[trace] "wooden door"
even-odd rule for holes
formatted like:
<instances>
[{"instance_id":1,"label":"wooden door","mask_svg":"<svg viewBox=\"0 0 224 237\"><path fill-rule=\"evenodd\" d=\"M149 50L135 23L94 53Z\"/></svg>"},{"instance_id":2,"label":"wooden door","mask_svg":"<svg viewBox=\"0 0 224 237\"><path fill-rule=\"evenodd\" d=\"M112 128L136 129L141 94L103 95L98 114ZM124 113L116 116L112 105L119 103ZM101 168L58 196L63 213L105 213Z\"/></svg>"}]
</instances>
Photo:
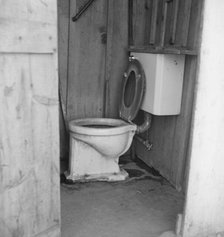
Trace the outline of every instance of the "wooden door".
<instances>
[{"instance_id":1,"label":"wooden door","mask_svg":"<svg viewBox=\"0 0 224 237\"><path fill-rule=\"evenodd\" d=\"M58 100L57 53L57 27L56 0L22 0L18 1L12 0L0 1L0 124L0 235L6 237L22 237L43 236L56 237L60 236L60 206L59 183L59 153Z\"/></svg>"}]
</instances>

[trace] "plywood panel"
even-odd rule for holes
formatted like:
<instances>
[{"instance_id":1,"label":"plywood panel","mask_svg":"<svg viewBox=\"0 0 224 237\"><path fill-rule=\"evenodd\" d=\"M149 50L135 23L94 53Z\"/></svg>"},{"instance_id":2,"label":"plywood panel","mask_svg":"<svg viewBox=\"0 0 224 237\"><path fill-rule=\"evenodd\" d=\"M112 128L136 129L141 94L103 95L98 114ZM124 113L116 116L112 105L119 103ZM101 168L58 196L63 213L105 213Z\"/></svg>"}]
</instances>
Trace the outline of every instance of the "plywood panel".
<instances>
[{"instance_id":1,"label":"plywood panel","mask_svg":"<svg viewBox=\"0 0 224 237\"><path fill-rule=\"evenodd\" d=\"M105 74L106 82L106 88L105 115L108 117L118 117L118 110L120 101L121 91L121 86L124 73L127 67L128 61L128 54L127 50L128 44L128 0L109 0L108 11L107 36L106 62L106 76Z\"/></svg>"},{"instance_id":2,"label":"plywood panel","mask_svg":"<svg viewBox=\"0 0 224 237\"><path fill-rule=\"evenodd\" d=\"M105 76L105 61L106 49L105 38L107 22L107 1L99 0L94 2L91 6L82 16L77 22L70 22L69 55L69 60L68 101L67 103L68 119L71 119L85 117L103 117L104 98ZM79 9L86 1L81 0L71 0L70 7L70 16L74 16Z\"/></svg>"}]
</instances>

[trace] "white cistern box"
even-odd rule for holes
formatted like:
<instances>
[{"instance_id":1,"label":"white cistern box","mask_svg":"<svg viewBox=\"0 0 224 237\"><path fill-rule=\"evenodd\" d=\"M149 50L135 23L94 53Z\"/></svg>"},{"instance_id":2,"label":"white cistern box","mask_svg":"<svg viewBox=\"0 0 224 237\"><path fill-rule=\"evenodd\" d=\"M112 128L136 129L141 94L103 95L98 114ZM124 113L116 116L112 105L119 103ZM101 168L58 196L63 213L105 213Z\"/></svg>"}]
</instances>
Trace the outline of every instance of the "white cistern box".
<instances>
[{"instance_id":1,"label":"white cistern box","mask_svg":"<svg viewBox=\"0 0 224 237\"><path fill-rule=\"evenodd\" d=\"M142 105L141 109L152 114L157 115L176 115L180 113L181 105L182 92L184 71L185 57L184 55L166 54L135 53L132 52L131 55L138 60L141 64L145 73L146 81L146 87L145 94Z\"/></svg>"}]
</instances>

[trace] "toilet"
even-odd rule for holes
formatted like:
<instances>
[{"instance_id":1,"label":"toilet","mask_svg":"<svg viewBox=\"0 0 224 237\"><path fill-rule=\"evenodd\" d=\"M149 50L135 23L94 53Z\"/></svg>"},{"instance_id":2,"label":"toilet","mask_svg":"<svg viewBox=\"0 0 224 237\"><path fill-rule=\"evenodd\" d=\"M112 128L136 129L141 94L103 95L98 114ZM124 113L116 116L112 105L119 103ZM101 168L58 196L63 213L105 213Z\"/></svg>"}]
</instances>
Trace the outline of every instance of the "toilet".
<instances>
[{"instance_id":1,"label":"toilet","mask_svg":"<svg viewBox=\"0 0 224 237\"><path fill-rule=\"evenodd\" d=\"M127 70L124 74L123 79L122 92L119 110L119 119L105 118L86 118L73 120L69 122L70 141L69 162L69 170L65 172L66 178L73 181L88 181L92 180L103 181L119 181L124 180L128 177L128 173L119 166L119 157L127 151L130 147L135 133L141 133L145 131L149 128L151 120L151 114L160 115L167 115L178 114L180 110L182 87L184 64L184 58L179 55L169 56L165 55L165 60L163 55L159 58L154 54L133 53L129 60L129 64ZM144 121L142 125L138 126L132 122L135 118L140 108L149 113L144 113ZM172 71L171 79L169 80L169 72ZM172 87L165 84L172 84ZM163 75L160 73L165 70ZM166 108L167 105L172 108Z\"/></svg>"}]
</instances>

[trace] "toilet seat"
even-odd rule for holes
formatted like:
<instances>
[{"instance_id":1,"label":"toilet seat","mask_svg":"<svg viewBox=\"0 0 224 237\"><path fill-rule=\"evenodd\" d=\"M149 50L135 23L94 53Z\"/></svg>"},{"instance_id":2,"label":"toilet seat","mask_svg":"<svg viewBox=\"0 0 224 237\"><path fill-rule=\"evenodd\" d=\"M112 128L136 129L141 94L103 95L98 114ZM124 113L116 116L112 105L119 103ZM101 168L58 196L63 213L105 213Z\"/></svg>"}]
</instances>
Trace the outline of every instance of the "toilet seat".
<instances>
[{"instance_id":1,"label":"toilet seat","mask_svg":"<svg viewBox=\"0 0 224 237\"><path fill-rule=\"evenodd\" d=\"M119 114L121 118L129 122L133 120L136 117L142 103L145 91L146 80L144 71L140 63L136 58L132 57L130 57L127 71L124 74L124 78L122 90L122 95L120 105ZM133 95L129 94L133 92L133 86L134 88L134 94L132 98L130 98ZM131 103L129 100L131 99ZM134 87L133 85L134 82ZM132 89L131 87L132 84Z\"/></svg>"},{"instance_id":2,"label":"toilet seat","mask_svg":"<svg viewBox=\"0 0 224 237\"><path fill-rule=\"evenodd\" d=\"M86 135L99 136L104 136L110 134L110 135L121 134L126 133L126 132L131 130L135 131L137 127L135 124L131 124L124 121L120 119L100 118L83 118L85 119L80 119L74 120L69 123L69 130L74 133ZM94 127L95 124L95 129ZM99 126L98 128L96 127ZM105 127L100 127L103 126Z\"/></svg>"},{"instance_id":3,"label":"toilet seat","mask_svg":"<svg viewBox=\"0 0 224 237\"><path fill-rule=\"evenodd\" d=\"M143 99L145 88L145 81L146 81L144 72L142 67L140 63L136 58L130 57L128 66L127 70L124 74L124 78L123 82L122 93L120 104L119 113L121 119L99 118L86 118L73 120L69 122L69 130L74 133L89 135L97 135L101 136L109 134L113 135L114 134L120 134L124 133L128 131L136 131L137 126L131 122L136 116L140 108ZM132 96L132 91L134 93ZM104 125L105 127L101 127Z\"/></svg>"}]
</instances>

